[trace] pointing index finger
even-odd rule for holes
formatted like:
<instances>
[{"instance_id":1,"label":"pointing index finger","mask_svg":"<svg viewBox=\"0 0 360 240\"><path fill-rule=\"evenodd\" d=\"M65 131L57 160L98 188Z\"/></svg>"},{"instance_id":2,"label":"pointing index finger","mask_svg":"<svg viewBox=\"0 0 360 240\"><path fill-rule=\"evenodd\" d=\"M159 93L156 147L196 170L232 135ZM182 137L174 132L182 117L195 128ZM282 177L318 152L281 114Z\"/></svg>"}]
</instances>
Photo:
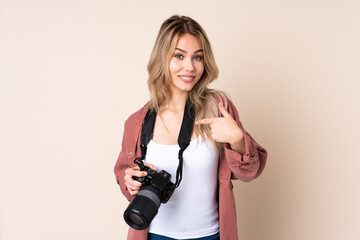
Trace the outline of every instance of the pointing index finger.
<instances>
[{"instance_id":1,"label":"pointing index finger","mask_svg":"<svg viewBox=\"0 0 360 240\"><path fill-rule=\"evenodd\" d=\"M210 124L214 122L214 118L206 118L208 119L203 119L196 121L195 125L196 123L197 125L200 124Z\"/></svg>"}]
</instances>

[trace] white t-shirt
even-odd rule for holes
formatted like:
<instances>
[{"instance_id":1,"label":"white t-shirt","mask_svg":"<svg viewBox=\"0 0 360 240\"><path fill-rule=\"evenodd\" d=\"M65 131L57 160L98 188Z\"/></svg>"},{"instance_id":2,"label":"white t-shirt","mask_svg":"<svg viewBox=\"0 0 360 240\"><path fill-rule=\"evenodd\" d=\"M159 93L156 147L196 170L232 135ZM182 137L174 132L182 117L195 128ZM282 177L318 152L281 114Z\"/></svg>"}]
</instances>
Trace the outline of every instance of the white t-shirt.
<instances>
[{"instance_id":1,"label":"white t-shirt","mask_svg":"<svg viewBox=\"0 0 360 240\"><path fill-rule=\"evenodd\" d=\"M218 195L218 165L219 155L218 151L209 140L203 141L200 136L193 140L183 153L183 163L182 180L178 188L176 188L173 194L167 203L160 205L158 213L150 224L149 232L173 238L199 238L215 234L219 231L218 210L217 193ZM179 145L167 145L159 144L151 140L148 145L147 153L145 162L153 164L157 169L158 172L164 170L172 175L171 180L175 184L176 178L176 171L179 161L178 159Z\"/></svg>"}]
</instances>

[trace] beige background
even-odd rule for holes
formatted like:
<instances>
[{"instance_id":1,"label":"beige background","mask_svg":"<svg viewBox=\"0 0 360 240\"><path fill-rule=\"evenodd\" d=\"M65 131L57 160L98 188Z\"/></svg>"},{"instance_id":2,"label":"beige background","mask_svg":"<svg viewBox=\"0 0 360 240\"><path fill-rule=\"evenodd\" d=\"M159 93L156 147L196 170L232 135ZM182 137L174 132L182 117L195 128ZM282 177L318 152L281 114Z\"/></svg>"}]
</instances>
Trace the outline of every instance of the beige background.
<instances>
[{"instance_id":1,"label":"beige background","mask_svg":"<svg viewBox=\"0 0 360 240\"><path fill-rule=\"evenodd\" d=\"M219 80L211 86L227 91L231 95L246 128L269 153L268 163L262 177L250 183L235 182L239 239L254 240L343 240L360 239L359 135L360 131L359 83L360 77L360 2L335 0L277 1L260 0L238 1L165 1L66 0L58 1L35 0L0 0L0 240L125 239L127 227L122 218L127 203L117 187L113 173L113 167L120 149L124 120L148 100L146 65L158 30L163 20L175 13L192 16L205 28L211 40L220 72Z\"/></svg>"}]
</instances>

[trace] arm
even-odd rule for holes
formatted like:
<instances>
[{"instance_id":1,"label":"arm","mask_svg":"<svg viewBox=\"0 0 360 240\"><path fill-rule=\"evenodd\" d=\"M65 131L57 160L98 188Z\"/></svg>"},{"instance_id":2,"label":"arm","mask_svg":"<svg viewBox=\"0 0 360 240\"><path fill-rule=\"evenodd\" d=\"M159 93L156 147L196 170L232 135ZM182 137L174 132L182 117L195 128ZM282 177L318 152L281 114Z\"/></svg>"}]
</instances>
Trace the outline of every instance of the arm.
<instances>
[{"instance_id":1,"label":"arm","mask_svg":"<svg viewBox=\"0 0 360 240\"><path fill-rule=\"evenodd\" d=\"M258 177L262 172L266 164L267 154L266 150L262 147L252 138L250 134L246 132L239 119L238 113L235 107L231 101L228 101L228 108L227 110L236 122L238 126L242 131L243 151L236 151L239 149L234 149L233 145L226 143L224 145L224 153L227 160L229 166L232 172L232 179L239 179L246 182L250 181Z\"/></svg>"},{"instance_id":2,"label":"arm","mask_svg":"<svg viewBox=\"0 0 360 240\"><path fill-rule=\"evenodd\" d=\"M266 161L266 157L267 155L266 150L256 143L252 137L247 133L240 122L237 110L231 101L227 98L228 107L226 110L224 107L221 100L217 98L219 109L222 115L221 117L210 118L199 120L195 124L210 124L212 138L216 141L224 144L224 150L223 154L225 157L231 170L233 179L240 179L244 181L249 181L259 176L264 168Z\"/></svg>"},{"instance_id":3,"label":"arm","mask_svg":"<svg viewBox=\"0 0 360 240\"><path fill-rule=\"evenodd\" d=\"M122 148L116 162L114 169L114 171L117 183L118 183L123 194L129 201L132 199L132 195L129 192L125 184L124 178L126 169L130 168L129 160L126 152L127 146L126 142L127 142L126 136L125 131L126 133L126 124L125 124L123 137L122 142Z\"/></svg>"},{"instance_id":4,"label":"arm","mask_svg":"<svg viewBox=\"0 0 360 240\"><path fill-rule=\"evenodd\" d=\"M133 196L138 194L143 183L136 181L132 178L133 176L140 177L146 176L148 172L140 171L138 166L134 164L135 154L134 150L128 150L128 141L136 141L135 139L131 139L132 134L128 134L128 130L134 128L128 126L127 121L124 127L124 131L122 143L122 148L114 168L114 171L117 183L118 183L123 194L129 201L133 198ZM156 168L153 165L145 163L146 166L153 168L156 172Z\"/></svg>"}]
</instances>

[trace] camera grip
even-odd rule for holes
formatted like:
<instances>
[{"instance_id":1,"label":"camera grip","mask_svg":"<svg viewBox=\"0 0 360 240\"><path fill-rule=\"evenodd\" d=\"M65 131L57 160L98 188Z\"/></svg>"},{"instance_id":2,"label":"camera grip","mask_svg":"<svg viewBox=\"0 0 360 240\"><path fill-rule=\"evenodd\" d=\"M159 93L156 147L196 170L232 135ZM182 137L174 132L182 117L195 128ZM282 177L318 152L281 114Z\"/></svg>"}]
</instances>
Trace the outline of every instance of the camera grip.
<instances>
[{"instance_id":1,"label":"camera grip","mask_svg":"<svg viewBox=\"0 0 360 240\"><path fill-rule=\"evenodd\" d=\"M143 169L140 170L143 171L144 171L148 173L148 175L146 176L140 177L132 176L133 179L142 183L146 182L146 180L150 180L152 177L156 172L155 170L149 167L144 165Z\"/></svg>"}]
</instances>

